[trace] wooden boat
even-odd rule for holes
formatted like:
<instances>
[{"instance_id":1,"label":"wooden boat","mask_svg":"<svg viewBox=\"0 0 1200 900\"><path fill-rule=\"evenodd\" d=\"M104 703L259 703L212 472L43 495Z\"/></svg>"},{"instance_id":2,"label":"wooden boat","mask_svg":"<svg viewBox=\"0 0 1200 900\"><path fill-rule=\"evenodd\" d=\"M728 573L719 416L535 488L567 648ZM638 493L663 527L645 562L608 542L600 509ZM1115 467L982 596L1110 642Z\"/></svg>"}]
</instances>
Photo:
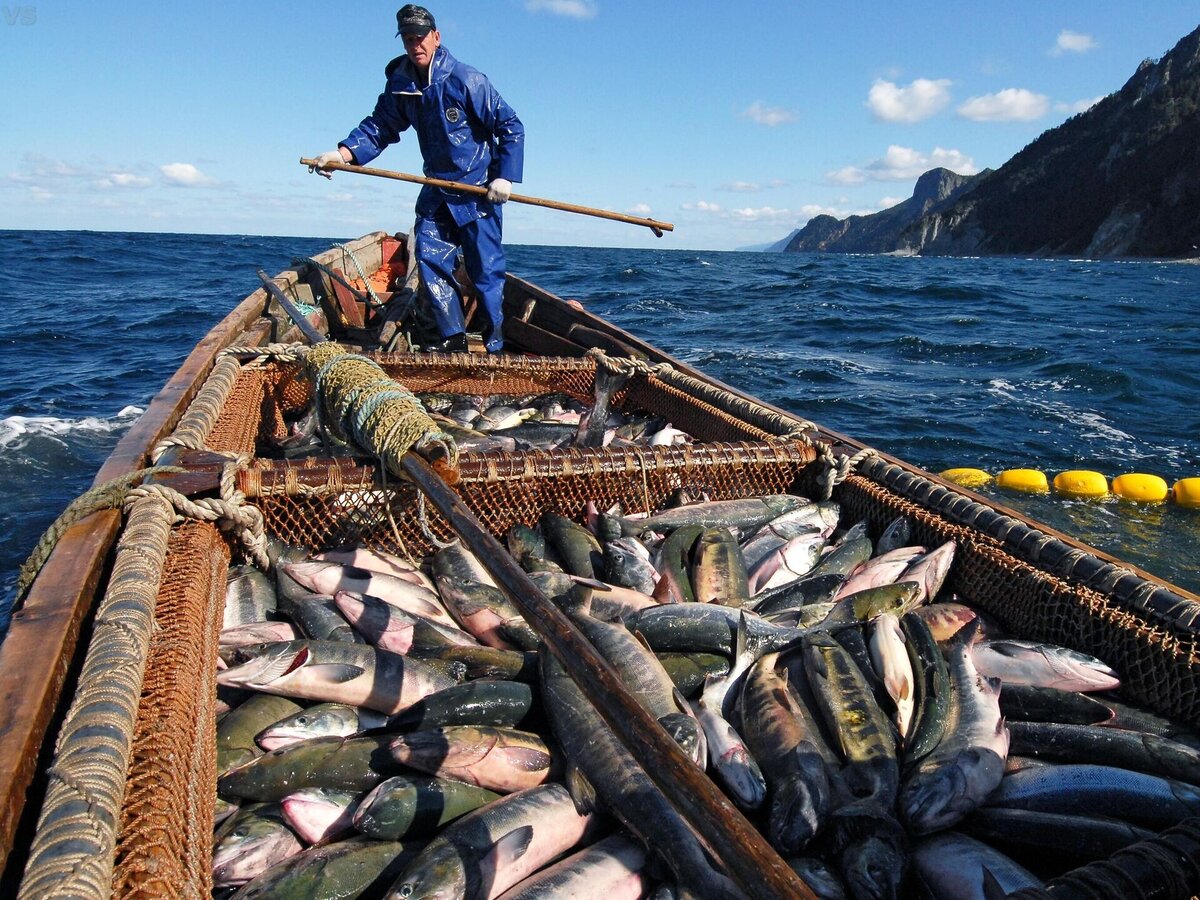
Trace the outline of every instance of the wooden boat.
<instances>
[{"instance_id":1,"label":"wooden boat","mask_svg":"<svg viewBox=\"0 0 1200 900\"><path fill-rule=\"evenodd\" d=\"M1124 674L1127 697L1187 726L1200 726L1200 665L1196 642L1200 598L956 485L720 383L582 308L510 274L506 287L504 356L378 353L380 345L397 343L397 328L350 284L356 266L394 290L408 255L403 237L377 232L285 272L243 300L203 338L98 472L100 486L167 462L184 470L151 479L197 501L214 496L252 511L233 530L264 521L268 533L311 545L402 540L418 551L477 519L492 538L552 507L579 517L585 499L652 508L683 483L700 482L715 498L788 490L816 496L831 491L851 520L866 520L876 536L897 515L909 516L922 543L956 540L959 550L952 576L955 591L1020 635L1069 646L1103 658ZM68 527L21 602L0 652L0 841L8 857L2 882L7 895L37 866L37 883L74 895L205 893L210 889L214 681L215 638L226 567L237 540L197 520L172 529L170 515L140 516L107 507ZM410 390L537 393L565 387L588 396L599 371L615 371L628 379L625 395L687 427L699 440L688 448L464 454L451 473L456 487L429 497L442 515L418 513L418 491L365 456L293 463L255 458L256 441L308 398L309 384L288 349L313 330L363 351ZM1130 879L1195 890L1200 866L1200 821L1188 821L1157 838L1147 850L1115 856L1101 875L1081 870L1069 888ZM84 823L83 832L35 833L35 824L51 803ZM194 515L237 519L239 515L215 501ZM743 883L755 896L769 895L763 886ZM781 868L779 857L753 864Z\"/></svg>"}]
</instances>

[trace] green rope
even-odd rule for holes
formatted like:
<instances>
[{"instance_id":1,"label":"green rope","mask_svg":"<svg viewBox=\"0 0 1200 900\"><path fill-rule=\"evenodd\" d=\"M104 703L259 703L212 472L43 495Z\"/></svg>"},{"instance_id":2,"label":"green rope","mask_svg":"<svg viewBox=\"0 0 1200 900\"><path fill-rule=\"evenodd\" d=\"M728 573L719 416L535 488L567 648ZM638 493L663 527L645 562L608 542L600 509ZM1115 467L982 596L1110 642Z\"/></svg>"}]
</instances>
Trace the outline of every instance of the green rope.
<instances>
[{"instance_id":1,"label":"green rope","mask_svg":"<svg viewBox=\"0 0 1200 900\"><path fill-rule=\"evenodd\" d=\"M411 448L429 454L437 450L446 456L449 467L458 468L458 449L453 437L440 429L414 394L389 377L378 364L364 357L346 352L335 344L327 343L312 348L305 353L305 361L311 372L318 396L318 407L323 423L336 435L348 435L363 449L383 462L384 468L402 477L401 459Z\"/></svg>"},{"instance_id":2,"label":"green rope","mask_svg":"<svg viewBox=\"0 0 1200 900\"><path fill-rule=\"evenodd\" d=\"M373 291L369 282L364 279L367 290L365 298L362 292L352 286L341 273L334 271L330 266L311 257L293 258L291 262L292 266L308 265L321 272L333 281L338 283L355 295L356 299L361 299L374 309L383 309L384 305ZM338 248L343 245L333 245Z\"/></svg>"},{"instance_id":3,"label":"green rope","mask_svg":"<svg viewBox=\"0 0 1200 900\"><path fill-rule=\"evenodd\" d=\"M20 569L15 596L19 602L49 557L63 534L71 526L94 512L121 507L134 484L152 475L182 473L188 470L172 466L154 466L123 475L88 490L72 501L45 531L27 560Z\"/></svg>"},{"instance_id":4,"label":"green rope","mask_svg":"<svg viewBox=\"0 0 1200 900\"><path fill-rule=\"evenodd\" d=\"M359 277L363 282L367 293L373 305L380 309L383 305L374 291L363 269L353 251L346 245L335 243L332 247L343 250L344 255L348 256L358 273Z\"/></svg>"}]
</instances>

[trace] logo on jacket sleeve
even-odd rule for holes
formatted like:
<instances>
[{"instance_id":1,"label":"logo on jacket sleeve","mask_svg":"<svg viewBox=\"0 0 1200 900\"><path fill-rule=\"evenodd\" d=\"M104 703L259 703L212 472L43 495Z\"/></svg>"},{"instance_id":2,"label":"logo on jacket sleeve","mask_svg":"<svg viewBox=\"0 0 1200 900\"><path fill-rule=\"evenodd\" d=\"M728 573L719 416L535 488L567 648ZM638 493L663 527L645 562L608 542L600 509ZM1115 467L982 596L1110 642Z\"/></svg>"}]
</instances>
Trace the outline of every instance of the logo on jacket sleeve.
<instances>
[{"instance_id":1,"label":"logo on jacket sleeve","mask_svg":"<svg viewBox=\"0 0 1200 900\"><path fill-rule=\"evenodd\" d=\"M446 108L445 115L447 121L453 124L458 122L461 116L461 110L455 107Z\"/></svg>"}]
</instances>

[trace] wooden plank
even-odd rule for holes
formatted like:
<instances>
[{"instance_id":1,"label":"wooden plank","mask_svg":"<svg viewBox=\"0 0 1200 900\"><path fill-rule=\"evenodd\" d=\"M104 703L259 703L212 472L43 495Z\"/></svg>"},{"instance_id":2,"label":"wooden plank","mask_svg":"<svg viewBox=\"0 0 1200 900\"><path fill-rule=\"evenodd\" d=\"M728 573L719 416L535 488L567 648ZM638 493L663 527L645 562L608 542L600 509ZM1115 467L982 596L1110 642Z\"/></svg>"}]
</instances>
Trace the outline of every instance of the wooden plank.
<instances>
[{"instance_id":1,"label":"wooden plank","mask_svg":"<svg viewBox=\"0 0 1200 900\"><path fill-rule=\"evenodd\" d=\"M362 311L354 294L336 278L332 278L331 282L334 296L343 319L342 324L357 328L363 328L365 323ZM339 269L333 268L330 270L345 279L345 274Z\"/></svg>"}]
</instances>

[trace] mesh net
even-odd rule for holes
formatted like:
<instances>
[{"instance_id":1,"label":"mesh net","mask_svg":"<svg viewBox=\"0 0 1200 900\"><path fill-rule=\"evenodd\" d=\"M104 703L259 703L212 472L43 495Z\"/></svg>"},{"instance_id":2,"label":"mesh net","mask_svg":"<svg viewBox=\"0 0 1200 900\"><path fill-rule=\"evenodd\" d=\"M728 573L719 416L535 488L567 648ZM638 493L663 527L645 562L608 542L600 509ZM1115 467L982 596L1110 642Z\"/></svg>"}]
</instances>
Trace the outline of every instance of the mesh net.
<instances>
[{"instance_id":1,"label":"mesh net","mask_svg":"<svg viewBox=\"0 0 1200 900\"><path fill-rule=\"evenodd\" d=\"M966 526L957 525L861 476L852 476L838 488L834 498L842 503L844 522L866 520L872 533L878 535L896 516L905 515L914 522L913 541L932 545L952 539L958 546L947 587L1021 637L1077 648L1104 660L1122 676L1124 695L1167 716L1197 728L1200 724L1200 660L1195 633L1154 622L1103 594L1084 586L1071 584L1019 560L1001 547L999 541Z\"/></svg>"},{"instance_id":2,"label":"mesh net","mask_svg":"<svg viewBox=\"0 0 1200 900\"><path fill-rule=\"evenodd\" d=\"M118 840L112 895L123 897L207 897L211 895L215 780L215 736L216 658L229 556L227 545L215 528L205 523L189 522L172 531L154 618L158 625L148 655Z\"/></svg>"},{"instance_id":3,"label":"mesh net","mask_svg":"<svg viewBox=\"0 0 1200 900\"><path fill-rule=\"evenodd\" d=\"M702 491L714 500L788 492L815 455L809 447L794 444L741 442L736 443L637 450L577 449L532 452L519 456L491 452L463 458L460 468L461 479L456 488L465 503L491 533L501 539L517 523L532 524L550 510L580 521L589 501L601 510L619 504L626 513L660 508L673 493L685 487ZM381 483L373 467L357 466L349 460L297 465L259 460L254 469L243 469L238 486L262 510L268 532L292 544L321 548L359 544L391 552L429 553L434 548L423 525L441 541L452 537L451 529L431 507L423 523L415 487L403 482Z\"/></svg>"}]
</instances>

